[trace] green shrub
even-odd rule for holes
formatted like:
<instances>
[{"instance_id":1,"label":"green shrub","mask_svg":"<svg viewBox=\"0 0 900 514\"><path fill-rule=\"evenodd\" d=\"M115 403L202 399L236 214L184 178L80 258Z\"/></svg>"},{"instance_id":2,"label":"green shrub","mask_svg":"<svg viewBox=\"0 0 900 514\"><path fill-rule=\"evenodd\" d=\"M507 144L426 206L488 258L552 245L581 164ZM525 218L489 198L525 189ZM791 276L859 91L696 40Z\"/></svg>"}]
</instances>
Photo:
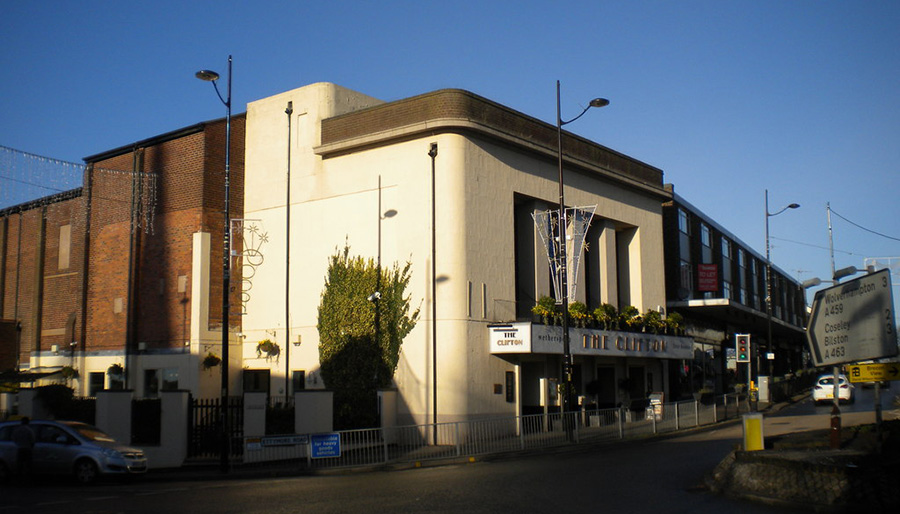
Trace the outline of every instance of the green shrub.
<instances>
[{"instance_id":1,"label":"green shrub","mask_svg":"<svg viewBox=\"0 0 900 514\"><path fill-rule=\"evenodd\" d=\"M593 319L590 313L589 313L587 305L579 301L574 301L569 304L569 315L573 325L584 328L588 326Z\"/></svg>"},{"instance_id":2,"label":"green shrub","mask_svg":"<svg viewBox=\"0 0 900 514\"><path fill-rule=\"evenodd\" d=\"M322 377L327 387L334 392L335 429L368 428L377 426L377 389L391 386L394 373L398 364L402 341L414 327L418 319L419 309L411 312L410 299L405 293L411 276L409 261L402 267L395 263L388 269L379 270L373 259L349 256L349 246L345 245L344 249L331 256L318 309L319 355ZM370 301L371 293L380 292L380 299ZM376 332L376 312L378 316L378 329Z\"/></svg>"}]
</instances>

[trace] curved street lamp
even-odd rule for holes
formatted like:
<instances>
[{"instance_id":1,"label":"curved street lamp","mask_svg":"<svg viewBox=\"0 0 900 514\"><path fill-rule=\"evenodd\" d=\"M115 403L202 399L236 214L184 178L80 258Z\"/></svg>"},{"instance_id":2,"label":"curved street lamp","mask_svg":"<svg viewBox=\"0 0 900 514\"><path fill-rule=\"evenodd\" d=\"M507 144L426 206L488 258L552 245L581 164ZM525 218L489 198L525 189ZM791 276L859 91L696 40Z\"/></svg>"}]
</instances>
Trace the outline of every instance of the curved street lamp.
<instances>
[{"instance_id":1,"label":"curved street lamp","mask_svg":"<svg viewBox=\"0 0 900 514\"><path fill-rule=\"evenodd\" d=\"M767 326L767 345L774 348L772 341L772 289L771 278L772 268L770 256L769 218L780 214L789 209L795 209L801 206L796 203L792 203L773 213L769 212L768 190L766 188L765 193L765 217L766 259L767 268L766 273L766 304ZM758 375L760 370L759 345L757 345L756 356ZM769 371L767 366L767 372Z\"/></svg>"},{"instance_id":2,"label":"curved street lamp","mask_svg":"<svg viewBox=\"0 0 900 514\"><path fill-rule=\"evenodd\" d=\"M558 232L561 284L563 318L562 322L563 340L563 371L564 379L563 404L562 409L563 415L571 409L572 383L572 367L573 367L568 327L569 323L568 300L568 288L566 242L567 223L564 196L562 133L562 127L577 120L593 107L601 108L610 104L609 100L602 98L594 98L579 115L567 121L562 120L560 112L560 81L556 80L556 88L558 163L559 213Z\"/></svg>"},{"instance_id":3,"label":"curved street lamp","mask_svg":"<svg viewBox=\"0 0 900 514\"><path fill-rule=\"evenodd\" d=\"M224 185L223 262L222 317L222 363L221 386L221 419L222 425L221 468L226 474L229 470L230 439L228 407L229 389L228 379L229 371L229 347L230 275L230 255L231 251L230 228L230 154L231 132L231 94L232 72L232 56L228 55L228 75L227 94L224 99L216 83L220 77L218 73L210 70L200 70L194 75L200 80L212 82L217 95L226 108L226 129Z\"/></svg>"}]
</instances>

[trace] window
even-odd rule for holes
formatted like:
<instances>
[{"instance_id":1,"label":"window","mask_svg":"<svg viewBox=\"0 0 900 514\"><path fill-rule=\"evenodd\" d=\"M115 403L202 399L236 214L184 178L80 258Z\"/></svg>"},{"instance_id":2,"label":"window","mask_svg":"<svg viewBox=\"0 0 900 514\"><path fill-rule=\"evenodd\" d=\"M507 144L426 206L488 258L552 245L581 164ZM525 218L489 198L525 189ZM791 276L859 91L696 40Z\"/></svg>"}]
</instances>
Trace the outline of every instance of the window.
<instances>
[{"instance_id":1,"label":"window","mask_svg":"<svg viewBox=\"0 0 900 514\"><path fill-rule=\"evenodd\" d=\"M75 444L75 439L61 428L49 425L38 426L36 441L40 443L61 444L66 445Z\"/></svg>"},{"instance_id":2,"label":"window","mask_svg":"<svg viewBox=\"0 0 900 514\"><path fill-rule=\"evenodd\" d=\"M66 224L59 227L59 237L58 260L58 269L61 270L68 269L70 265L71 239L71 225Z\"/></svg>"},{"instance_id":3,"label":"window","mask_svg":"<svg viewBox=\"0 0 900 514\"><path fill-rule=\"evenodd\" d=\"M109 390L124 390L125 386L124 376L119 374L108 374L109 378Z\"/></svg>"},{"instance_id":4,"label":"window","mask_svg":"<svg viewBox=\"0 0 900 514\"><path fill-rule=\"evenodd\" d=\"M712 244L713 234L709 225L702 223L700 227L701 235L701 243L700 250L701 262L709 264L713 263L713 251Z\"/></svg>"},{"instance_id":5,"label":"window","mask_svg":"<svg viewBox=\"0 0 900 514\"><path fill-rule=\"evenodd\" d=\"M149 369L144 371L144 396L148 398L157 397L160 391L169 391L178 390L178 377L179 373L177 368L167 368L163 369Z\"/></svg>"},{"instance_id":6,"label":"window","mask_svg":"<svg viewBox=\"0 0 900 514\"><path fill-rule=\"evenodd\" d=\"M162 391L171 391L178 390L179 377L178 368L167 368L162 370Z\"/></svg>"},{"instance_id":7,"label":"window","mask_svg":"<svg viewBox=\"0 0 900 514\"><path fill-rule=\"evenodd\" d=\"M88 397L96 397L97 393L98 392L104 389L105 381L105 374L102 372L89 372L88 389Z\"/></svg>"},{"instance_id":8,"label":"window","mask_svg":"<svg viewBox=\"0 0 900 514\"><path fill-rule=\"evenodd\" d=\"M270 378L270 370L244 370L243 379L243 392L269 392Z\"/></svg>"},{"instance_id":9,"label":"window","mask_svg":"<svg viewBox=\"0 0 900 514\"><path fill-rule=\"evenodd\" d=\"M728 299L734 299L731 280L733 280L732 255L732 246L730 241L726 237L721 237L721 275L723 278L723 298Z\"/></svg>"},{"instance_id":10,"label":"window","mask_svg":"<svg viewBox=\"0 0 900 514\"><path fill-rule=\"evenodd\" d=\"M154 397L158 396L159 388L159 383L158 370L152 369L154 370L145 370L144 375L144 397Z\"/></svg>"},{"instance_id":11,"label":"window","mask_svg":"<svg viewBox=\"0 0 900 514\"><path fill-rule=\"evenodd\" d=\"M681 287L685 289L689 292L693 290L693 275L690 262L682 260L680 265L681 269Z\"/></svg>"},{"instance_id":12,"label":"window","mask_svg":"<svg viewBox=\"0 0 900 514\"><path fill-rule=\"evenodd\" d=\"M685 234L690 234L689 223L689 215L684 209L678 208L678 223L679 231Z\"/></svg>"},{"instance_id":13,"label":"window","mask_svg":"<svg viewBox=\"0 0 900 514\"><path fill-rule=\"evenodd\" d=\"M292 372L292 391L295 392L305 390L305 381L306 383L305 374L305 370L296 370Z\"/></svg>"}]
</instances>

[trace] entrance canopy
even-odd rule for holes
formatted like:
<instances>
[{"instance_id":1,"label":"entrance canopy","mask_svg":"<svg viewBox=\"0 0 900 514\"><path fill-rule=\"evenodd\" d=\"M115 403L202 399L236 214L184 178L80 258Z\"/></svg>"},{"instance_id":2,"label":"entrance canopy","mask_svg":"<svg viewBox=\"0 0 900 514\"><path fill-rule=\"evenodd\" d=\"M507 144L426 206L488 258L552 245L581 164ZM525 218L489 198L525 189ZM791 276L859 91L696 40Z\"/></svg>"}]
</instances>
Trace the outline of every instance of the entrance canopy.
<instances>
[{"instance_id":1,"label":"entrance canopy","mask_svg":"<svg viewBox=\"0 0 900 514\"><path fill-rule=\"evenodd\" d=\"M577 328L569 328L571 355L603 357L644 357L664 359L693 359L693 338L686 337ZM563 354L563 336L561 327L535 324L528 322L487 325L490 332L490 352L495 355L522 354Z\"/></svg>"}]
</instances>

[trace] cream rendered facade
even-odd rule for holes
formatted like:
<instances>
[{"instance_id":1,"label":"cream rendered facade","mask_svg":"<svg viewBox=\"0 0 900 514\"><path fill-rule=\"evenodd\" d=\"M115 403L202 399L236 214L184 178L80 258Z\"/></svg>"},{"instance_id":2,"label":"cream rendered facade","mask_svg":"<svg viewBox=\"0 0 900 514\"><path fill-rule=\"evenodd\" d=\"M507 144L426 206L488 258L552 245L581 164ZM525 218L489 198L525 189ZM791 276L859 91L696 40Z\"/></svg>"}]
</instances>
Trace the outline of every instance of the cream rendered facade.
<instances>
[{"instance_id":1,"label":"cream rendered facade","mask_svg":"<svg viewBox=\"0 0 900 514\"><path fill-rule=\"evenodd\" d=\"M535 392L534 373L558 377L559 355L492 355L488 324L521 320L538 296L551 293L547 260L529 214L558 202L555 127L462 90L446 90L388 103L328 83L318 83L250 103L247 112L244 218L259 221L267 240L261 250L263 257L248 286L243 323L243 369L270 371L270 394L289 394L289 372L304 370L307 389L326 388L318 376L317 310L329 256L348 243L351 254L374 258L380 253L383 264L412 262L409 295L422 312L416 326L403 343L396 378L399 422L430 423L436 410L438 422L522 413ZM587 259L579 278L579 298L647 309L665 305L661 203L667 199L660 171L567 133L566 200L569 206L598 205L588 243L597 256ZM624 378L628 367L643 366L656 383L646 384L655 390L665 387L666 367L660 359L598 359L577 357L583 383L592 379L597 364L611 366ZM255 345L268 337L282 349L278 360L258 357ZM290 171L290 235L286 208L288 167ZM642 170L638 174L614 167L617 162ZM286 281L289 238L290 284ZM514 394L503 394L502 389L513 384ZM428 155L434 144L438 155Z\"/></svg>"}]
</instances>

